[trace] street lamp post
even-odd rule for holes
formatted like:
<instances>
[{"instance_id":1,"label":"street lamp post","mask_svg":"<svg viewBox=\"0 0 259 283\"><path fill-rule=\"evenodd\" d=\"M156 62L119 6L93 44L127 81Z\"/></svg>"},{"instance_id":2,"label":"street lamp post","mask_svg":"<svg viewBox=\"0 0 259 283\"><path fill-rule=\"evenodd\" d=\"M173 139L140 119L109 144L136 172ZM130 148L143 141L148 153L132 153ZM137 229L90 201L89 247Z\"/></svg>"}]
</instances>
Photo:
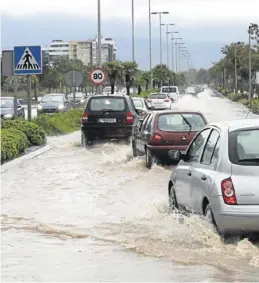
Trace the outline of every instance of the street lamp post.
<instances>
[{"instance_id":1,"label":"street lamp post","mask_svg":"<svg viewBox=\"0 0 259 283\"><path fill-rule=\"evenodd\" d=\"M132 62L135 62L135 23L134 8L134 0L132 0Z\"/></svg>"},{"instance_id":2,"label":"street lamp post","mask_svg":"<svg viewBox=\"0 0 259 283\"><path fill-rule=\"evenodd\" d=\"M150 13L153 15L157 15L158 13L159 17L159 21L160 33L160 66L162 63L162 31L161 26L162 28L162 14L169 14L169 12L165 11L163 12L154 12Z\"/></svg>"},{"instance_id":3,"label":"street lamp post","mask_svg":"<svg viewBox=\"0 0 259 283\"><path fill-rule=\"evenodd\" d=\"M102 63L101 52L102 48L101 39L101 0L98 0L97 5L98 24L98 48L97 65L98 67L102 67ZM100 94L102 91L102 86L100 85L97 89L97 90Z\"/></svg>"},{"instance_id":4,"label":"street lamp post","mask_svg":"<svg viewBox=\"0 0 259 283\"><path fill-rule=\"evenodd\" d=\"M241 44L239 43L241 42L238 42L234 44L234 63L235 67L234 65L235 71L235 93L237 92L238 86L238 81L237 66L237 45Z\"/></svg>"},{"instance_id":5,"label":"street lamp post","mask_svg":"<svg viewBox=\"0 0 259 283\"><path fill-rule=\"evenodd\" d=\"M250 24L248 32L249 38L249 102L251 108L252 105L252 70L251 53L251 34L252 28Z\"/></svg>"},{"instance_id":6,"label":"street lamp post","mask_svg":"<svg viewBox=\"0 0 259 283\"><path fill-rule=\"evenodd\" d=\"M152 41L151 36L152 38L151 27L151 0L149 0L148 4L149 6L149 61L150 77L150 90L152 87Z\"/></svg>"},{"instance_id":7,"label":"street lamp post","mask_svg":"<svg viewBox=\"0 0 259 283\"><path fill-rule=\"evenodd\" d=\"M167 64L168 68L170 68L169 65L169 33L170 33L168 29L169 29L169 26L174 26L174 24L161 24L162 26L166 26L166 33L167 47Z\"/></svg>"},{"instance_id":8,"label":"street lamp post","mask_svg":"<svg viewBox=\"0 0 259 283\"><path fill-rule=\"evenodd\" d=\"M176 45L175 52L175 57L176 61L175 59L175 65L176 69L175 70L177 74L178 71L178 63L179 65L178 60L178 51L179 51L177 47L179 43L178 44L178 40L182 40L182 38L180 37L176 38L175 39L176 43L174 44Z\"/></svg>"},{"instance_id":9,"label":"street lamp post","mask_svg":"<svg viewBox=\"0 0 259 283\"><path fill-rule=\"evenodd\" d=\"M171 54L172 58L172 72L174 72L174 40L175 40L173 35L175 34L179 34L180 33L176 31L174 32L170 32L172 35L171 39L172 41L172 56Z\"/></svg>"}]
</instances>

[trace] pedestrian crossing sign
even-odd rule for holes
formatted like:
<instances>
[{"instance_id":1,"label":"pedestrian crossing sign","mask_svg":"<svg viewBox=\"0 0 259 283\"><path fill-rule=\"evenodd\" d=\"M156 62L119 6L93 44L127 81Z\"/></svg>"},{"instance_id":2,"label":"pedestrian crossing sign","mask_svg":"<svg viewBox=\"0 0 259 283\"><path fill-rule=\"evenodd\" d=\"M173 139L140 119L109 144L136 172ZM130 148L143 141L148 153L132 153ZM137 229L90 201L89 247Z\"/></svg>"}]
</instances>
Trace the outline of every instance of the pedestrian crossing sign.
<instances>
[{"instance_id":1,"label":"pedestrian crossing sign","mask_svg":"<svg viewBox=\"0 0 259 283\"><path fill-rule=\"evenodd\" d=\"M38 74L42 74L42 53L41 46L16 46L13 51L14 55L13 57L14 61L14 75L25 75Z\"/></svg>"}]
</instances>

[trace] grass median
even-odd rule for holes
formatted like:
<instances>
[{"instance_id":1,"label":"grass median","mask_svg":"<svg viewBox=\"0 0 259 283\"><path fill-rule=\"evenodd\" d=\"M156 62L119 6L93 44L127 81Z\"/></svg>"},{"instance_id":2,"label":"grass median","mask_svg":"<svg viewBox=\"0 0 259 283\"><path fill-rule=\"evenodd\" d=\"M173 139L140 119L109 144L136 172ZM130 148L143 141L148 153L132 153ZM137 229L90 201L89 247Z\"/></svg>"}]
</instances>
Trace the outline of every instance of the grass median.
<instances>
[{"instance_id":1,"label":"grass median","mask_svg":"<svg viewBox=\"0 0 259 283\"><path fill-rule=\"evenodd\" d=\"M80 129L80 120L82 112L82 109L74 109L67 112L48 115L41 115L34 119L30 122L22 119L8 120L2 121L1 128L1 163L11 160L18 157L22 155L26 149L32 146L43 146L46 142L46 135L58 135L67 134Z\"/></svg>"}]
</instances>

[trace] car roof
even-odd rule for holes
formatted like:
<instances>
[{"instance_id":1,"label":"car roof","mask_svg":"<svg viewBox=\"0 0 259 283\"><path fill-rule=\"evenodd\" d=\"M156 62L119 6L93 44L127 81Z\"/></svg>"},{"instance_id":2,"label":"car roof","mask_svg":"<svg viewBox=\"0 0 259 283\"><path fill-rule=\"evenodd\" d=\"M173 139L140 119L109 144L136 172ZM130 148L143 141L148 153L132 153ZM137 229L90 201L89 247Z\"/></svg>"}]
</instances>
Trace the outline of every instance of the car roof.
<instances>
[{"instance_id":1,"label":"car roof","mask_svg":"<svg viewBox=\"0 0 259 283\"><path fill-rule=\"evenodd\" d=\"M186 110L162 110L158 111L153 112L158 115L165 114L198 114L202 116L205 116L201 113L203 112L198 111Z\"/></svg>"},{"instance_id":2,"label":"car roof","mask_svg":"<svg viewBox=\"0 0 259 283\"><path fill-rule=\"evenodd\" d=\"M1 95L1 99L8 99L13 100L15 98L13 97L2 97Z\"/></svg>"},{"instance_id":3,"label":"car roof","mask_svg":"<svg viewBox=\"0 0 259 283\"><path fill-rule=\"evenodd\" d=\"M45 95L52 96L63 96L67 94L61 93L51 93L49 94L45 94L44 97Z\"/></svg>"},{"instance_id":4,"label":"car roof","mask_svg":"<svg viewBox=\"0 0 259 283\"><path fill-rule=\"evenodd\" d=\"M235 131L235 130L248 128L255 127L259 127L259 118L254 118L256 119L241 119L226 121L215 123L211 123L207 126L214 126L223 130L231 131Z\"/></svg>"}]
</instances>

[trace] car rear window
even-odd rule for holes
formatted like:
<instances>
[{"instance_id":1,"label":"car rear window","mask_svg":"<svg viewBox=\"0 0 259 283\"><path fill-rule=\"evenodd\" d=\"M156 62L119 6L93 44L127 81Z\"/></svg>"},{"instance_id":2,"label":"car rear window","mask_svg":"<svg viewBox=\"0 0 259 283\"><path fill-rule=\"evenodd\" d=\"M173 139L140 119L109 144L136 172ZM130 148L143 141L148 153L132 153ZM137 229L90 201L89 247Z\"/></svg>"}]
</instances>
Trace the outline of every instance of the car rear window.
<instances>
[{"instance_id":1,"label":"car rear window","mask_svg":"<svg viewBox=\"0 0 259 283\"><path fill-rule=\"evenodd\" d=\"M229 158L232 163L239 165L246 165L259 166L259 148L258 144L259 138L259 128L255 128L257 129L248 129L250 130L244 129L240 130L231 132L229 132Z\"/></svg>"},{"instance_id":2,"label":"car rear window","mask_svg":"<svg viewBox=\"0 0 259 283\"><path fill-rule=\"evenodd\" d=\"M140 99L133 99L133 102L136 108L142 108L144 105L142 100Z\"/></svg>"},{"instance_id":3,"label":"car rear window","mask_svg":"<svg viewBox=\"0 0 259 283\"><path fill-rule=\"evenodd\" d=\"M149 99L166 99L167 97L167 95L163 94L153 94L149 96Z\"/></svg>"},{"instance_id":4,"label":"car rear window","mask_svg":"<svg viewBox=\"0 0 259 283\"><path fill-rule=\"evenodd\" d=\"M97 97L95 98L91 98L88 108L92 111L113 110L111 111L124 111L126 107L124 98L106 97Z\"/></svg>"},{"instance_id":5,"label":"car rear window","mask_svg":"<svg viewBox=\"0 0 259 283\"><path fill-rule=\"evenodd\" d=\"M191 130L192 131L199 131L204 127L206 123L201 115L197 114L175 113L177 114L161 114L158 119L158 126L159 130L163 131L178 132L187 132Z\"/></svg>"},{"instance_id":6,"label":"car rear window","mask_svg":"<svg viewBox=\"0 0 259 283\"><path fill-rule=\"evenodd\" d=\"M175 87L163 87L162 90L163 93L176 93L177 92L177 88Z\"/></svg>"}]
</instances>

